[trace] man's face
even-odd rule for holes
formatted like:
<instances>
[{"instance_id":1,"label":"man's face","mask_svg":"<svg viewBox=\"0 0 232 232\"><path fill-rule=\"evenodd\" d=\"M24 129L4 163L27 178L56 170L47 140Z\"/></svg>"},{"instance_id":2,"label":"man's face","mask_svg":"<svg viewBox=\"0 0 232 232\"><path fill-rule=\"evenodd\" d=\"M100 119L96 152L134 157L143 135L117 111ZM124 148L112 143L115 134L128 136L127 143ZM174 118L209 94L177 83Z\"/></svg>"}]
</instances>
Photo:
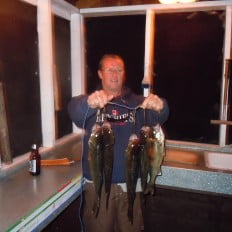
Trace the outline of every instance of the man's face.
<instances>
[{"instance_id":1,"label":"man's face","mask_svg":"<svg viewBox=\"0 0 232 232\"><path fill-rule=\"evenodd\" d=\"M107 93L115 95L119 95L121 93L122 87L124 83L125 79L125 69L124 64L122 60L117 58L106 58L103 62L102 69L98 71L99 78L102 80L102 84L103 88Z\"/></svg>"}]
</instances>

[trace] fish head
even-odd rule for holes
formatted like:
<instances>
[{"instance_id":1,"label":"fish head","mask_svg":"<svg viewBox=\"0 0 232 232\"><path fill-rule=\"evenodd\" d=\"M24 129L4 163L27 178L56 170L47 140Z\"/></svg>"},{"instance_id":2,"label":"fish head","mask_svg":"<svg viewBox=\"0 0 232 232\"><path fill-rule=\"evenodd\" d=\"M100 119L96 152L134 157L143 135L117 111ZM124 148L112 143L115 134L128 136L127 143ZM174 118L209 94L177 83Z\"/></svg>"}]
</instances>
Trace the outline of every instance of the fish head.
<instances>
[{"instance_id":1,"label":"fish head","mask_svg":"<svg viewBox=\"0 0 232 232\"><path fill-rule=\"evenodd\" d=\"M153 133L154 137L158 142L163 143L164 143L165 137L164 133L160 125L157 125L153 127Z\"/></svg>"},{"instance_id":2,"label":"fish head","mask_svg":"<svg viewBox=\"0 0 232 232\"><path fill-rule=\"evenodd\" d=\"M128 154L129 155L134 146L134 140L135 142L138 138L139 137L135 134L132 134L129 138L128 144L126 150L126 154Z\"/></svg>"},{"instance_id":3,"label":"fish head","mask_svg":"<svg viewBox=\"0 0 232 232\"><path fill-rule=\"evenodd\" d=\"M129 142L132 142L138 139L138 136L136 134L132 134L129 138Z\"/></svg>"},{"instance_id":4,"label":"fish head","mask_svg":"<svg viewBox=\"0 0 232 232\"><path fill-rule=\"evenodd\" d=\"M114 135L113 131L109 122L104 122L102 126L102 132L104 140L104 146L110 146L114 144Z\"/></svg>"},{"instance_id":5,"label":"fish head","mask_svg":"<svg viewBox=\"0 0 232 232\"><path fill-rule=\"evenodd\" d=\"M141 143L145 143L148 138L150 135L150 129L151 131L150 127L146 126L143 126L140 131L140 137Z\"/></svg>"},{"instance_id":6,"label":"fish head","mask_svg":"<svg viewBox=\"0 0 232 232\"><path fill-rule=\"evenodd\" d=\"M107 128L111 129L111 125L108 121L104 121L102 125L103 128Z\"/></svg>"},{"instance_id":7,"label":"fish head","mask_svg":"<svg viewBox=\"0 0 232 232\"><path fill-rule=\"evenodd\" d=\"M97 143L101 142L102 134L102 127L98 124L94 124L92 128L91 134L88 142L90 146L92 143L92 145L96 145Z\"/></svg>"},{"instance_id":8,"label":"fish head","mask_svg":"<svg viewBox=\"0 0 232 232\"><path fill-rule=\"evenodd\" d=\"M129 139L128 145L126 151L127 156L132 158L132 156L134 157L137 153L137 157L139 152L140 141L139 137L135 134L132 134Z\"/></svg>"},{"instance_id":9,"label":"fish head","mask_svg":"<svg viewBox=\"0 0 232 232\"><path fill-rule=\"evenodd\" d=\"M102 127L97 123L95 123L92 128L91 132L93 133L97 133L95 132L97 131Z\"/></svg>"}]
</instances>

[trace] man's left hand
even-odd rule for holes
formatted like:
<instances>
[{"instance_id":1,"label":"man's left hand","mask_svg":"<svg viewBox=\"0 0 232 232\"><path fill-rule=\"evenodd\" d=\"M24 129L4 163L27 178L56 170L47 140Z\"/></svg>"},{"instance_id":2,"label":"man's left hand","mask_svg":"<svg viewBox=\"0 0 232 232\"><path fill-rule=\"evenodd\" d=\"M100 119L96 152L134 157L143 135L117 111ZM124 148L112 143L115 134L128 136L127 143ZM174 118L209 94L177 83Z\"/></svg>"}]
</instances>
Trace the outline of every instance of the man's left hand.
<instances>
[{"instance_id":1,"label":"man's left hand","mask_svg":"<svg viewBox=\"0 0 232 232\"><path fill-rule=\"evenodd\" d=\"M145 98L142 104L141 103L141 108L145 109L149 109L160 112L163 108L164 105L162 99L158 97L159 96L153 94L149 94L149 96Z\"/></svg>"}]
</instances>

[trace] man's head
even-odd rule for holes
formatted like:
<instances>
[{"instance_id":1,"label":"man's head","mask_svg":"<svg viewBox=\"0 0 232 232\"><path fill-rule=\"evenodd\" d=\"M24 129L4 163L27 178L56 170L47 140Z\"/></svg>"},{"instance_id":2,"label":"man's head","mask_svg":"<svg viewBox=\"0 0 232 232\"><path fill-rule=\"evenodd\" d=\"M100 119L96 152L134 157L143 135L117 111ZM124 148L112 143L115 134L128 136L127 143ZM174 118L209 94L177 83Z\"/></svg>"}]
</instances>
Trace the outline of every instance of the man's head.
<instances>
[{"instance_id":1,"label":"man's head","mask_svg":"<svg viewBox=\"0 0 232 232\"><path fill-rule=\"evenodd\" d=\"M103 89L108 93L106 94L111 94L116 96L121 94L121 92L123 85L125 81L125 65L123 60L119 55L113 54L105 54L101 59L99 63L98 75L102 82L102 85Z\"/></svg>"}]
</instances>

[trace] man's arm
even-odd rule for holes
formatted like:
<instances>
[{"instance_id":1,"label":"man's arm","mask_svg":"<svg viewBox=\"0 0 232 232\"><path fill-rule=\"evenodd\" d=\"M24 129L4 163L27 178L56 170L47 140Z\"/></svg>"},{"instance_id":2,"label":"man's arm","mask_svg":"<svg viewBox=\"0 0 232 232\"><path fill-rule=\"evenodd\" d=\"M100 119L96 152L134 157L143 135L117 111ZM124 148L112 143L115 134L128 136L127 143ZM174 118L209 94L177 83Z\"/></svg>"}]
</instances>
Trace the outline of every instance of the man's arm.
<instances>
[{"instance_id":1,"label":"man's arm","mask_svg":"<svg viewBox=\"0 0 232 232\"><path fill-rule=\"evenodd\" d=\"M86 95L80 95L76 97L74 97L72 98L68 105L68 112L71 119L75 124L77 127L82 128L83 128L85 120L96 112L96 109L93 109L88 106L87 100L88 96Z\"/></svg>"}]
</instances>

